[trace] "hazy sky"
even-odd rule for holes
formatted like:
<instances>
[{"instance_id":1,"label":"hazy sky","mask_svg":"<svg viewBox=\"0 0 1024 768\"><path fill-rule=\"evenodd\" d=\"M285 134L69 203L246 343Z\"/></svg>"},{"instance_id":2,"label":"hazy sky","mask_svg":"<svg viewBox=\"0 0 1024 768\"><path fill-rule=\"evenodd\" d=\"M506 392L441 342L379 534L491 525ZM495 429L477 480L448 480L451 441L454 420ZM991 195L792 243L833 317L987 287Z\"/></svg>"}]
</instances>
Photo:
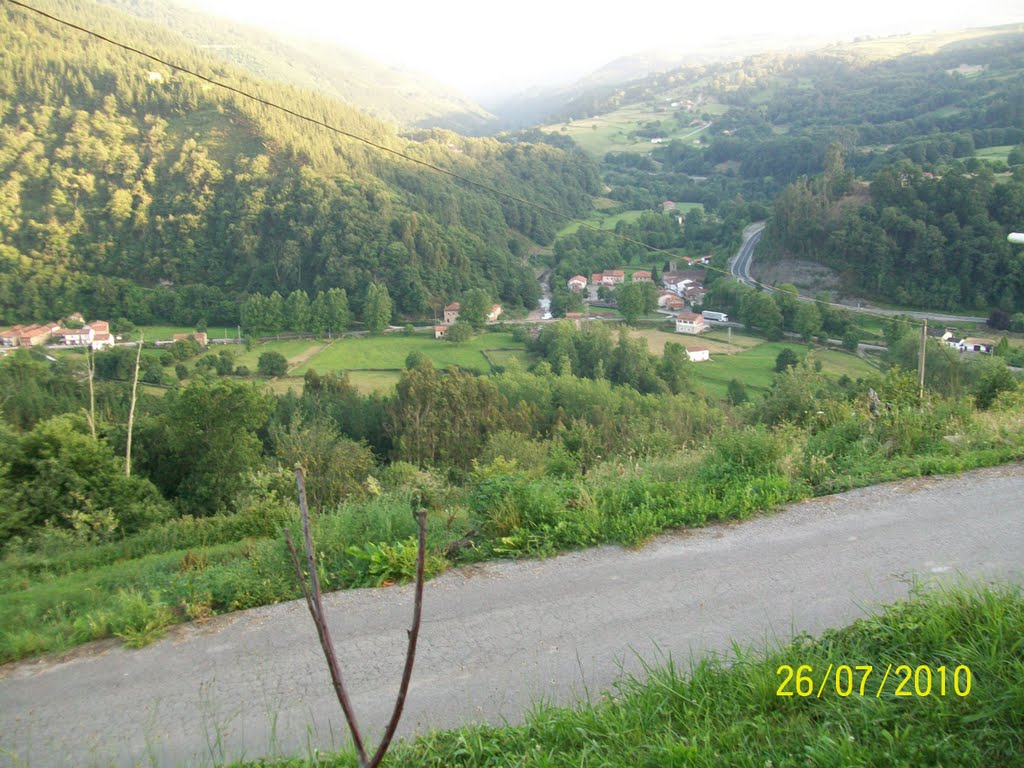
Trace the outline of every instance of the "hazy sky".
<instances>
[{"instance_id":1,"label":"hazy sky","mask_svg":"<svg viewBox=\"0 0 1024 768\"><path fill-rule=\"evenodd\" d=\"M622 55L658 48L686 48L759 35L794 37L811 36L828 41L847 40L859 35L917 32L1024 21L1020 0L980 0L976 2L940 2L916 0L864 0L830 3L819 0L753 0L677 2L605 2L601 0L520 0L498 3L481 0L274 0L185 0L210 11L286 32L332 41L385 63L425 73L476 98L578 77Z\"/></svg>"}]
</instances>

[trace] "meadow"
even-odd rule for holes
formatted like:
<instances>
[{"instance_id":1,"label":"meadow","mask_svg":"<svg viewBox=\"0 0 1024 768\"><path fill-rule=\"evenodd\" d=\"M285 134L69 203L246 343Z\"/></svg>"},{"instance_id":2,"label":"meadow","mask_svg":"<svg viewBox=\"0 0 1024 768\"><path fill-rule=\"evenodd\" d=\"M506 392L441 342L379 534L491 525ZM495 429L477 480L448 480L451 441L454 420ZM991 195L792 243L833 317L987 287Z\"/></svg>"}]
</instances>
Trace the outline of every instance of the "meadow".
<instances>
[{"instance_id":1,"label":"meadow","mask_svg":"<svg viewBox=\"0 0 1024 768\"><path fill-rule=\"evenodd\" d=\"M545 126L543 130L554 133L560 133L572 137L584 151L599 157L611 151L646 153L656 146L649 138L638 137L630 138L629 134L639 129L646 123L657 121L662 123L663 130L660 134L666 142L675 139L690 141L699 139L707 130L707 126L679 126L674 119L677 114L683 114L689 117L697 118L706 112L713 113L723 111L713 108L719 105L702 105L699 112L680 113L666 106L662 108L653 108L648 104L628 106L601 116Z\"/></svg>"}]
</instances>

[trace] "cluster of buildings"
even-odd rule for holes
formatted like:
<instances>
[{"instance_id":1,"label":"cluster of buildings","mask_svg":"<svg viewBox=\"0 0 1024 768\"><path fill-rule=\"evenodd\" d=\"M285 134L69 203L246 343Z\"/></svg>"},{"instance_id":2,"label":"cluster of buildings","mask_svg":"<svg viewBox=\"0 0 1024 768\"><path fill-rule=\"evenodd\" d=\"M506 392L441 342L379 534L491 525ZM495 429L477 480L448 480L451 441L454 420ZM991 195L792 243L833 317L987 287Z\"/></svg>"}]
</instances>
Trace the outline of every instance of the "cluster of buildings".
<instances>
[{"instance_id":1,"label":"cluster of buildings","mask_svg":"<svg viewBox=\"0 0 1024 768\"><path fill-rule=\"evenodd\" d=\"M111 333L107 321L97 320L85 325L84 318L76 312L64 321L70 328L58 323L23 324L0 330L0 347L7 348L30 347L42 346L47 344L78 347L90 347L95 350L113 346L115 339Z\"/></svg>"}]
</instances>

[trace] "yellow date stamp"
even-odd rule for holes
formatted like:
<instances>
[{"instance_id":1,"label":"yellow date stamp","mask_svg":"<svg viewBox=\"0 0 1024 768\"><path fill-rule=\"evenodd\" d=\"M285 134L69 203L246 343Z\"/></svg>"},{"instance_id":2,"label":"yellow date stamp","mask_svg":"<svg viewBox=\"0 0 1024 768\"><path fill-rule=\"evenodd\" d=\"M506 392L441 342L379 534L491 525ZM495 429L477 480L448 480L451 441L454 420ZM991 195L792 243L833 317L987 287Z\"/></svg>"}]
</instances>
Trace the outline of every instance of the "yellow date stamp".
<instances>
[{"instance_id":1,"label":"yellow date stamp","mask_svg":"<svg viewBox=\"0 0 1024 768\"><path fill-rule=\"evenodd\" d=\"M891 663L884 668L870 664L848 665L829 664L824 673L807 664L797 666L785 665L778 666L777 675L782 678L775 694L780 697L821 697L825 694L847 697L851 696L880 698L887 692L896 697L957 696L963 698L969 696L972 685L972 675L969 666L895 665Z\"/></svg>"}]
</instances>

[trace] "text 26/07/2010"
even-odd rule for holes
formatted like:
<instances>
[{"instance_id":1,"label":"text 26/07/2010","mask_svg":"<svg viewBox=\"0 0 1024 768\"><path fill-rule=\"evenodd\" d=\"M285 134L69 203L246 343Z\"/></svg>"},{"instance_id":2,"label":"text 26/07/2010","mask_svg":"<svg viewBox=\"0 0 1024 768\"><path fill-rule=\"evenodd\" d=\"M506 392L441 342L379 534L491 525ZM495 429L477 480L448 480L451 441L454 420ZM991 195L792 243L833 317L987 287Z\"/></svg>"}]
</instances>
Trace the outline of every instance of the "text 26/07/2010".
<instances>
[{"instance_id":1,"label":"text 26/07/2010","mask_svg":"<svg viewBox=\"0 0 1024 768\"><path fill-rule=\"evenodd\" d=\"M801 665L795 668L789 665L781 665L776 673L783 678L776 692L777 696L821 697L827 690L841 697L858 696L873 696L879 699L891 681L892 696L903 697L919 697L956 695L963 698L970 694L972 681L971 670L967 665L959 665L954 668L943 666L938 667L901 665L895 666L889 663L882 674L878 674L874 665L830 665L824 675L819 678L811 665ZM876 687L873 679L881 679Z\"/></svg>"}]
</instances>

